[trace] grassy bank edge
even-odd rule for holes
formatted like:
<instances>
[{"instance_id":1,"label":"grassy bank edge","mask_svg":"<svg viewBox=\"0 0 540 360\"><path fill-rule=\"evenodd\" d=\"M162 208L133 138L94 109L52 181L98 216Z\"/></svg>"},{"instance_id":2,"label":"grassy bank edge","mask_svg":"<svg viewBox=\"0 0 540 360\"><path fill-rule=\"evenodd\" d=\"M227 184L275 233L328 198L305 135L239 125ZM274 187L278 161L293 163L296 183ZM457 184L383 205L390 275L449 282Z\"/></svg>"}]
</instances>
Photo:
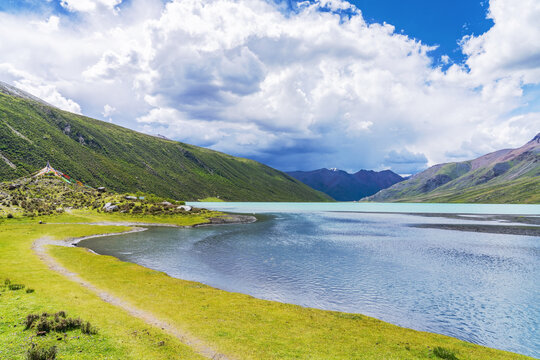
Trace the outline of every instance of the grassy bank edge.
<instances>
[{"instance_id":1,"label":"grassy bank edge","mask_svg":"<svg viewBox=\"0 0 540 360\"><path fill-rule=\"evenodd\" d=\"M43 225L26 223L13 223L0 225L0 280L9 279L14 283L23 284L34 291L28 294L24 290L14 291L3 291L0 295L0 359L26 359L26 352L32 343L57 346L60 359L139 359L143 358L162 359L169 359L179 356L183 358L196 359L202 358L185 345L156 328L151 327L114 306L105 303L89 290L48 268L31 249L33 242L44 236L60 239L123 231L130 228L111 226L76 225ZM53 314L59 311L66 311L70 316L90 321L98 330L98 335L89 337L76 333L61 340L56 339L63 335L53 332L45 336L36 336L35 332L24 329L24 320L29 313L40 314L44 312Z\"/></svg>"},{"instance_id":2,"label":"grassy bank edge","mask_svg":"<svg viewBox=\"0 0 540 360\"><path fill-rule=\"evenodd\" d=\"M93 254L84 249L50 246L50 253L62 264L96 286L111 293L172 323L187 329L209 343L216 344L219 349L240 359L375 359L438 358L433 350L438 347L447 349L459 358L476 359L526 359L527 357L464 342L450 337L402 328L359 314L350 314L320 310L256 299L246 295L226 292L198 283L176 279L162 273L134 264L124 262L112 257Z\"/></svg>"}]
</instances>

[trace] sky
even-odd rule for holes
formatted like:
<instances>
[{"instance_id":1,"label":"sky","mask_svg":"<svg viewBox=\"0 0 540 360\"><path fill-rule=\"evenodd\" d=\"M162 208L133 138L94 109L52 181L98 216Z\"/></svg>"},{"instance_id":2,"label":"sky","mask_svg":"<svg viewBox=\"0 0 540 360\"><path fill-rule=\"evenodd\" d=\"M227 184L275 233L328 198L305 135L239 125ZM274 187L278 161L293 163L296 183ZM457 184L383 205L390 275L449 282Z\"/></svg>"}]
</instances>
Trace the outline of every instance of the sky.
<instances>
[{"instance_id":1,"label":"sky","mask_svg":"<svg viewBox=\"0 0 540 360\"><path fill-rule=\"evenodd\" d=\"M498 149L521 146L540 131L540 0L466 0L444 1L420 0L330 0L308 1L276 0L0 0L0 80L27 91L60 108L107 121L149 134L160 134L173 139L257 160L281 170L306 170L335 167L349 171L391 169L400 174L412 174L436 163L467 160Z\"/></svg>"}]
</instances>

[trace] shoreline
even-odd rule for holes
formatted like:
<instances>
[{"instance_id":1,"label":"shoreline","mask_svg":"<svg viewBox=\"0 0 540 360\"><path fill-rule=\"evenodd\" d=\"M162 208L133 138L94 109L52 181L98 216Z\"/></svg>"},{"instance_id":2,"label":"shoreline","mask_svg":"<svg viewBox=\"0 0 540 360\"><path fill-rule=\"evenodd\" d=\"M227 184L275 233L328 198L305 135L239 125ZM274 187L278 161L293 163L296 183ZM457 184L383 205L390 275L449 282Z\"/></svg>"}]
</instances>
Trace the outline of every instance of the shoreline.
<instances>
[{"instance_id":1,"label":"shoreline","mask_svg":"<svg viewBox=\"0 0 540 360\"><path fill-rule=\"evenodd\" d=\"M427 213L419 214L413 213L412 215L416 215L426 217L438 217L468 221L494 221L514 223L518 223L526 225L540 225L540 215L535 215L505 214L474 214L456 213L452 214L448 213ZM501 226L505 226L502 223Z\"/></svg>"},{"instance_id":2,"label":"shoreline","mask_svg":"<svg viewBox=\"0 0 540 360\"><path fill-rule=\"evenodd\" d=\"M149 227L160 227L193 228L203 226L243 224L253 223L257 221L256 216L247 215L225 214L224 216L208 218L211 222L191 225L180 225L157 223L113 222L81 223L65 223L71 225L119 226L134 227L126 231L91 235L60 240L54 240L46 236L34 240L31 245L32 251L52 270L76 282L99 297L105 302L118 307L127 312L132 316L145 322L149 325L160 329L174 337L197 353L209 359L224 360L234 360L236 359L212 347L205 341L193 335L189 330L173 325L150 312L137 307L106 291L95 286L91 283L82 279L80 275L70 271L63 266L44 248L49 245L71 248L79 247L94 255L103 256L89 248L77 246L80 242L90 239L110 236L125 235L149 230ZM148 271L153 269L135 263ZM48 225L60 225L63 223L48 223ZM119 262L128 263L115 257ZM168 275L169 278L177 279ZM184 281L188 280L178 279Z\"/></svg>"},{"instance_id":3,"label":"shoreline","mask_svg":"<svg viewBox=\"0 0 540 360\"><path fill-rule=\"evenodd\" d=\"M508 235L531 236L535 236L540 237L540 226L514 225L475 224L412 224L408 226L410 227L426 229L434 229L455 231L480 233L501 234Z\"/></svg>"},{"instance_id":4,"label":"shoreline","mask_svg":"<svg viewBox=\"0 0 540 360\"><path fill-rule=\"evenodd\" d=\"M46 239L38 239L42 241L36 246L51 245L60 245L66 247L76 247L78 243L87 239L100 237L120 235L146 231L148 228L139 227L142 225L151 226L159 226L185 228L194 228L200 226L199 224L188 226L172 226L169 224L157 224L149 223L145 224L137 223L117 223L112 222L107 224L99 223L88 223L88 225L99 225L138 226L127 231L85 236L71 239L66 239L58 241L54 241ZM318 310L326 312L330 314L346 315L349 313L329 310L324 310L296 305L277 301L258 299L259 300L288 306L299 307L310 311L313 310ZM239 219L235 216L229 216L230 221L225 221L211 222L207 224L200 224L204 226L227 224L239 224L244 222L233 222L233 219ZM244 295L246 294L226 291L211 287L212 289L229 294L232 296L240 295ZM250 216L242 216L241 218L249 223L256 221L257 218ZM183 281L190 281L177 278L164 274L171 279ZM152 270L153 269L134 263L132 263L144 269ZM429 334L448 337L448 335L443 335L433 332L428 332ZM102 256L103 255L93 252L91 249L85 248L84 249L91 253ZM401 326L379 320L380 321L393 326L401 327ZM367 315L361 314L353 314L356 316L368 317ZM117 260L123 263L131 263L119 259L114 257ZM451 336L450 338L461 341L468 342ZM208 286L203 283L197 282L193 282L204 286ZM409 328L403 328L414 331L419 331ZM49 223L50 225L54 225L54 223ZM59 242L63 242L63 244L59 244Z\"/></svg>"},{"instance_id":5,"label":"shoreline","mask_svg":"<svg viewBox=\"0 0 540 360\"><path fill-rule=\"evenodd\" d=\"M59 241L49 240L50 245L54 245L72 247L77 247L80 242L90 239L95 238L128 234L145 231L150 227L161 227L184 228L184 229L218 225L224 225L247 224L253 223L258 220L255 216L239 214L226 214L226 216L209 218L210 222L191 225L178 225L162 223L121 222L103 222L63 223L47 223L44 225L82 225L105 226L118 226L133 227L133 229L122 232L114 233L92 235L75 238L67 238ZM86 249L95 254L98 254L87 247Z\"/></svg>"},{"instance_id":6,"label":"shoreline","mask_svg":"<svg viewBox=\"0 0 540 360\"><path fill-rule=\"evenodd\" d=\"M213 348L204 341L195 336L187 330L170 324L166 321L156 316L152 313L138 307L107 291L94 286L92 283L85 280L77 273L70 271L57 261L47 250L44 246L51 245L60 245L57 241L51 240L47 237L43 237L34 241L31 247L35 254L53 271L64 276L80 285L98 296L102 301L122 309L132 316L141 320L153 327L159 328L177 339L182 343L188 346L197 353L209 359L224 360L236 360ZM111 233L82 237L76 240L80 241L90 238L118 235L122 233ZM138 228L123 233L131 233L148 230L143 228ZM101 256L90 249L84 248L88 251L96 255Z\"/></svg>"}]
</instances>

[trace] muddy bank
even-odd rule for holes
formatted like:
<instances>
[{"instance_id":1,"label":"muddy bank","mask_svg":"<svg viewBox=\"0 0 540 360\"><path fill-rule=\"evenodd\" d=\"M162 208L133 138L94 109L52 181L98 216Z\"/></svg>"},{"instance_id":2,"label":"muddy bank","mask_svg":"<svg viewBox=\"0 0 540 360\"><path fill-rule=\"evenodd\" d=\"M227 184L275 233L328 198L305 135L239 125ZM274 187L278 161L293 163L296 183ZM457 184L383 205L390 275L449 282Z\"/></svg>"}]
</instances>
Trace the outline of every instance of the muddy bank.
<instances>
[{"instance_id":1,"label":"muddy bank","mask_svg":"<svg viewBox=\"0 0 540 360\"><path fill-rule=\"evenodd\" d=\"M257 221L257 217L249 215L231 214L226 214L226 215L218 217L209 218L210 222L208 223L197 224L192 227L208 226L212 225L231 224L247 224L252 223Z\"/></svg>"},{"instance_id":2,"label":"muddy bank","mask_svg":"<svg viewBox=\"0 0 540 360\"><path fill-rule=\"evenodd\" d=\"M449 230L469 232L478 232L485 233L504 234L519 235L532 236L536 236L540 237L540 226L525 226L503 225L494 225L472 224L411 224L410 227L423 228L427 228Z\"/></svg>"},{"instance_id":3,"label":"muddy bank","mask_svg":"<svg viewBox=\"0 0 540 360\"><path fill-rule=\"evenodd\" d=\"M502 227L506 223L514 223L534 225L540 225L540 215L535 216L533 215L493 215L471 214L455 214L433 213L434 214L424 213L414 214L410 213L409 215L417 216L442 218L455 219L467 221L491 221L499 223Z\"/></svg>"}]
</instances>

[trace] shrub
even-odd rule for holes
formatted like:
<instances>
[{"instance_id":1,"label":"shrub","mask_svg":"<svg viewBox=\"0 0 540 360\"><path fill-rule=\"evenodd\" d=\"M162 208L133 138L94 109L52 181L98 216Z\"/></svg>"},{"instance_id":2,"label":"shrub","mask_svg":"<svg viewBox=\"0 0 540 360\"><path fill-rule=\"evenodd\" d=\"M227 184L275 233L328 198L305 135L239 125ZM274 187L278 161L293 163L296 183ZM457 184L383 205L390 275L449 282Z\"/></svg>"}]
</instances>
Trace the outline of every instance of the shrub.
<instances>
[{"instance_id":1,"label":"shrub","mask_svg":"<svg viewBox=\"0 0 540 360\"><path fill-rule=\"evenodd\" d=\"M53 331L58 332L64 332L77 329L80 329L83 334L93 335L97 334L97 330L88 321L84 322L79 318L69 318L65 311L60 311L54 314L50 314L45 312L40 316L36 314L28 314L25 322L26 326L26 330L34 327L39 336Z\"/></svg>"},{"instance_id":2,"label":"shrub","mask_svg":"<svg viewBox=\"0 0 540 360\"><path fill-rule=\"evenodd\" d=\"M63 330L63 331L76 329L81 327L82 321L80 318L74 319L76 318L66 318L65 321L65 327Z\"/></svg>"},{"instance_id":3,"label":"shrub","mask_svg":"<svg viewBox=\"0 0 540 360\"><path fill-rule=\"evenodd\" d=\"M57 332L64 332L68 330L67 320L65 319L63 319L55 318L55 321L53 330Z\"/></svg>"},{"instance_id":4,"label":"shrub","mask_svg":"<svg viewBox=\"0 0 540 360\"><path fill-rule=\"evenodd\" d=\"M97 330L91 326L90 322L86 322L82 324L81 328L81 332L84 334L93 335L97 334Z\"/></svg>"},{"instance_id":5,"label":"shrub","mask_svg":"<svg viewBox=\"0 0 540 360\"><path fill-rule=\"evenodd\" d=\"M142 213L142 209L143 211L142 207L137 205L138 206L134 206L132 210L133 215L134 214L138 214Z\"/></svg>"},{"instance_id":6,"label":"shrub","mask_svg":"<svg viewBox=\"0 0 540 360\"><path fill-rule=\"evenodd\" d=\"M25 288L25 285L21 284L9 284L8 286L9 290L16 291L16 290L20 290Z\"/></svg>"},{"instance_id":7,"label":"shrub","mask_svg":"<svg viewBox=\"0 0 540 360\"><path fill-rule=\"evenodd\" d=\"M35 314L31 314L27 315L25 323L26 326L26 330L31 328L35 321L39 319L39 315Z\"/></svg>"},{"instance_id":8,"label":"shrub","mask_svg":"<svg viewBox=\"0 0 540 360\"><path fill-rule=\"evenodd\" d=\"M458 359L453 351L447 349L442 347L435 347L433 351L434 355L438 357L439 358L447 360L458 360Z\"/></svg>"},{"instance_id":9,"label":"shrub","mask_svg":"<svg viewBox=\"0 0 540 360\"><path fill-rule=\"evenodd\" d=\"M35 290L31 288L27 288L26 291L26 293L33 293Z\"/></svg>"},{"instance_id":10,"label":"shrub","mask_svg":"<svg viewBox=\"0 0 540 360\"><path fill-rule=\"evenodd\" d=\"M7 217L8 219L12 219L14 217L13 214L9 213L8 212Z\"/></svg>"},{"instance_id":11,"label":"shrub","mask_svg":"<svg viewBox=\"0 0 540 360\"><path fill-rule=\"evenodd\" d=\"M40 347L40 346L33 343L32 343L30 348L27 352L26 360L56 360L57 350L56 346L53 346L49 348Z\"/></svg>"},{"instance_id":12,"label":"shrub","mask_svg":"<svg viewBox=\"0 0 540 360\"><path fill-rule=\"evenodd\" d=\"M47 333L51 331L51 322L45 317L41 317L39 321L36 326L37 331L39 332L43 332Z\"/></svg>"}]
</instances>

